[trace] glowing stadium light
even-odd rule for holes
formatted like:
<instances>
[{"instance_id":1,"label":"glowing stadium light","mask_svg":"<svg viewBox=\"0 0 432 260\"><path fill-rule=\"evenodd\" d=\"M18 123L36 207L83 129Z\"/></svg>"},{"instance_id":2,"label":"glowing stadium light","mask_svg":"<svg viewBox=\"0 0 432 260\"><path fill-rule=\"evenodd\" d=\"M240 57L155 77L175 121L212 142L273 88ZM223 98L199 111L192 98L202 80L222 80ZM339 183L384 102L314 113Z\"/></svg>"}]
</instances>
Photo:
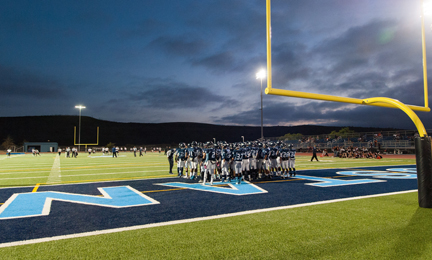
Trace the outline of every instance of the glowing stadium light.
<instances>
[{"instance_id":1,"label":"glowing stadium light","mask_svg":"<svg viewBox=\"0 0 432 260\"><path fill-rule=\"evenodd\" d=\"M256 74L256 79L261 79L261 80L265 78L266 76L266 71L263 69L262 69L257 73Z\"/></svg>"}]
</instances>

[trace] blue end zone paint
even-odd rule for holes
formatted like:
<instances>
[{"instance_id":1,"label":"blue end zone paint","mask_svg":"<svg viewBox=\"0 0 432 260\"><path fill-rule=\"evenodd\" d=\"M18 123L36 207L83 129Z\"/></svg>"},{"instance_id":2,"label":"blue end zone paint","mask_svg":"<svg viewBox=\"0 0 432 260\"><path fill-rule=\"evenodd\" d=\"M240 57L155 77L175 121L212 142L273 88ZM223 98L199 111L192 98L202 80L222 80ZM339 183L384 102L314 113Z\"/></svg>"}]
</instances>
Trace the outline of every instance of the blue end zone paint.
<instances>
[{"instance_id":1,"label":"blue end zone paint","mask_svg":"<svg viewBox=\"0 0 432 260\"><path fill-rule=\"evenodd\" d=\"M234 196L225 192L229 190L236 190L231 187L219 187L192 189L197 184L191 181L177 178L124 181L118 182L90 183L75 185L40 186L37 193L49 193L53 196L64 193L75 195L70 201L52 200L49 215L23 218L16 218L0 220L0 243L4 243L39 238L49 237L124 227L225 214L257 209L269 208L329 200L417 189L417 180L410 178L400 178L393 179L384 173L390 168L393 175L399 173L406 176L412 172L396 169L408 169L416 166L364 167L360 169L378 172L382 178L375 176L366 176L372 172L366 172L362 175L358 169L338 169L298 171L298 179L292 178L288 181L252 183L262 192L241 196ZM77 203L78 194L85 197L101 196L101 187L106 188L119 186L129 186L133 189L142 192L151 199L160 203L151 205L117 208ZM0 189L0 202L5 202L18 193L28 193L32 191L32 187ZM326 187L316 185L327 181L331 183L335 180L334 184L342 180L344 185L349 182L356 185L349 185ZM360 173L356 175L342 175L337 173L353 171ZM175 189L172 183L184 183L183 189ZM374 180L378 181L358 185L362 179ZM218 189L224 189L225 193L214 192ZM237 185L233 186L238 189Z\"/></svg>"},{"instance_id":2,"label":"blue end zone paint","mask_svg":"<svg viewBox=\"0 0 432 260\"><path fill-rule=\"evenodd\" d=\"M120 208L124 207L141 206L160 203L127 186L118 187L98 188L104 197L74 194L59 192L36 192L15 194L0 207L0 220L13 218L17 218L37 216L48 215L51 208L51 204L53 200L106 207Z\"/></svg>"},{"instance_id":3,"label":"blue end zone paint","mask_svg":"<svg viewBox=\"0 0 432 260\"><path fill-rule=\"evenodd\" d=\"M235 185L235 187L232 183L226 182L222 183L220 182L216 182L212 185L205 185L198 183L192 183L194 184L188 183L175 182L171 183L161 183L156 185L159 185L171 187L190 189L203 191L207 192L211 192L225 194L241 196L244 195L249 195L263 193L267 193L267 191L262 189L255 185L248 182L244 182L239 185ZM214 185L229 185L229 187L219 187Z\"/></svg>"},{"instance_id":4,"label":"blue end zone paint","mask_svg":"<svg viewBox=\"0 0 432 260\"><path fill-rule=\"evenodd\" d=\"M332 179L317 177L301 175L298 175L294 178L297 178L314 181L319 182L317 183L309 183L305 185L308 185L320 187L328 187L343 186L350 185L367 184L381 182L385 182L381 180L362 179L356 180L348 180Z\"/></svg>"}]
</instances>

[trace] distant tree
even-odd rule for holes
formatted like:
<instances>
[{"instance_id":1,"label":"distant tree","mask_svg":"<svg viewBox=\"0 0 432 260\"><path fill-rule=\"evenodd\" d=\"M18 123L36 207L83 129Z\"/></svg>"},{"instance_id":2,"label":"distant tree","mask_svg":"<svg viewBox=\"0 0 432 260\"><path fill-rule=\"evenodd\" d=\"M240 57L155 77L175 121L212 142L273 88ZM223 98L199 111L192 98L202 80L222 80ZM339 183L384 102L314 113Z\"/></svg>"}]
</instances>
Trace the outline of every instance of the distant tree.
<instances>
[{"instance_id":1,"label":"distant tree","mask_svg":"<svg viewBox=\"0 0 432 260\"><path fill-rule=\"evenodd\" d=\"M110 149L112 149L115 145L116 144L111 142L107 144L106 147Z\"/></svg>"},{"instance_id":2,"label":"distant tree","mask_svg":"<svg viewBox=\"0 0 432 260\"><path fill-rule=\"evenodd\" d=\"M287 134L286 134L278 139L281 140L298 140L303 138L303 135L299 133L295 134L291 134L289 133Z\"/></svg>"},{"instance_id":3,"label":"distant tree","mask_svg":"<svg viewBox=\"0 0 432 260\"><path fill-rule=\"evenodd\" d=\"M18 144L18 146L24 146L24 143L30 142L28 140L24 139L23 141Z\"/></svg>"},{"instance_id":4,"label":"distant tree","mask_svg":"<svg viewBox=\"0 0 432 260\"><path fill-rule=\"evenodd\" d=\"M355 132L354 130L350 130L349 127L345 127L338 131L333 131L328 135L332 138L335 138L336 136L347 137L348 134L356 133Z\"/></svg>"},{"instance_id":5,"label":"distant tree","mask_svg":"<svg viewBox=\"0 0 432 260\"><path fill-rule=\"evenodd\" d=\"M8 135L7 137L2 144L2 146L4 149L8 149L14 147L12 146L16 146L13 141L12 137Z\"/></svg>"}]
</instances>

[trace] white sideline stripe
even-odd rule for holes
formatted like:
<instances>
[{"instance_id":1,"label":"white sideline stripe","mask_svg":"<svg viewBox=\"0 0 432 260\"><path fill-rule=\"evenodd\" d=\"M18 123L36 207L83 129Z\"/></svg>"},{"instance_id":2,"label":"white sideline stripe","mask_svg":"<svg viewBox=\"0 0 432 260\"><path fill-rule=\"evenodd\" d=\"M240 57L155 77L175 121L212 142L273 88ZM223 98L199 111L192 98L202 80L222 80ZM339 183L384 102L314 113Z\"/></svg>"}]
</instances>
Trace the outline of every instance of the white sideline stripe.
<instances>
[{"instance_id":1,"label":"white sideline stripe","mask_svg":"<svg viewBox=\"0 0 432 260\"><path fill-rule=\"evenodd\" d=\"M407 193L416 192L419 190L410 190L406 191L396 192L381 194L377 194L364 196L360 196L348 198L338 199L293 205L262 209L252 210L240 212L225 214L196 218L172 221L127 227L88 232L66 235L52 237L46 238L35 239L20 241L5 243L0 244L0 248L32 244L61 240L65 239L85 237L98 235L115 233L120 232L137 230L141 229L165 226L189 223L201 221L217 219L238 216L260 213L273 211L280 210L304 207L318 205L334 203L346 201L370 198L394 195L402 194Z\"/></svg>"}]
</instances>

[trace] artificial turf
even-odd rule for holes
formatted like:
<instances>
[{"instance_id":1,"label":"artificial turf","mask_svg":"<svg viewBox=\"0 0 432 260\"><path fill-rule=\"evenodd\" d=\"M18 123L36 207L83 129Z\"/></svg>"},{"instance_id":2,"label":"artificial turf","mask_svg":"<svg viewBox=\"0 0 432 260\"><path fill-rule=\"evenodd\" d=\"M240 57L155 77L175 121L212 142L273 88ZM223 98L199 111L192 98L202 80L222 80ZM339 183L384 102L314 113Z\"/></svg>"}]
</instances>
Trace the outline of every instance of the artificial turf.
<instances>
[{"instance_id":1,"label":"artificial turf","mask_svg":"<svg viewBox=\"0 0 432 260\"><path fill-rule=\"evenodd\" d=\"M417 207L417 192L319 205L204 221L81 238L62 240L0 249L1 259L431 259L432 255L432 210Z\"/></svg>"},{"instance_id":2,"label":"artificial turf","mask_svg":"<svg viewBox=\"0 0 432 260\"><path fill-rule=\"evenodd\" d=\"M417 192L318 205L211 220L102 235L1 248L0 253L2 259L432 259L432 209L418 208ZM113 158L93 158L89 157L69 158L61 158L61 176L60 183L68 183L139 178L146 178L166 176L167 161L163 154L150 154L137 159L127 152L125 157ZM1 186L37 185L46 185L55 159L54 155L36 158L27 155L22 157L3 159L0 173ZM415 164L414 160L385 159L381 160L324 158L319 162L310 162L308 157L297 157L297 169L336 168L380 165Z\"/></svg>"}]
</instances>

